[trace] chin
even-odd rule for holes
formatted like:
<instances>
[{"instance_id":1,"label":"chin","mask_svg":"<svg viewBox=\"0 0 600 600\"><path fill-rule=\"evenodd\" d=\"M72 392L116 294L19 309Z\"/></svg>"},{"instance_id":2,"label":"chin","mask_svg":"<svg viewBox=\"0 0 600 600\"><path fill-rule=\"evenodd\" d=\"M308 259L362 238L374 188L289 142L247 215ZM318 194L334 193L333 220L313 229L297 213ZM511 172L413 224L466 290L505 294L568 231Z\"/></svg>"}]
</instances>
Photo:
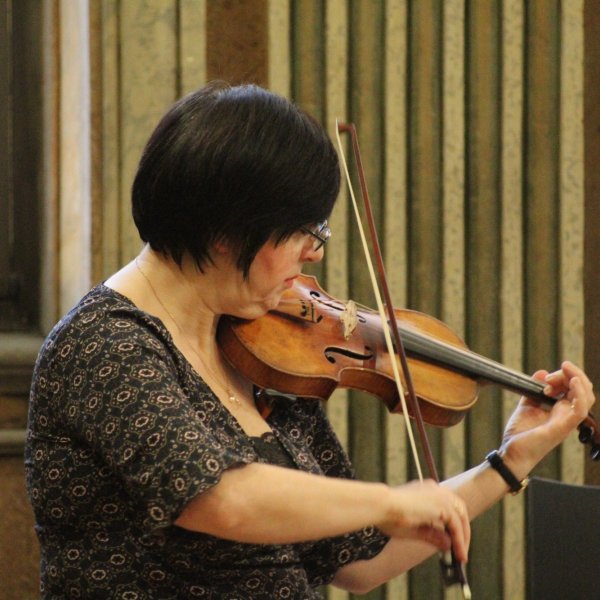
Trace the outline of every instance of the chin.
<instances>
[{"instance_id":1,"label":"chin","mask_svg":"<svg viewBox=\"0 0 600 600\"><path fill-rule=\"evenodd\" d=\"M265 299L263 301L250 308L250 311L255 313L253 317L249 318L258 318L264 315L268 312L275 309L279 305L281 298L282 294L278 294Z\"/></svg>"},{"instance_id":2,"label":"chin","mask_svg":"<svg viewBox=\"0 0 600 600\"><path fill-rule=\"evenodd\" d=\"M271 292L269 295L261 297L247 298L236 306L233 310L226 311L226 313L236 317L249 320L253 320L261 317L278 306L284 293L283 289L276 292Z\"/></svg>"},{"instance_id":3,"label":"chin","mask_svg":"<svg viewBox=\"0 0 600 600\"><path fill-rule=\"evenodd\" d=\"M261 317L278 306L279 302L279 298L275 301L265 300L265 301L241 308L235 312L234 316L244 319L253 320Z\"/></svg>"},{"instance_id":4,"label":"chin","mask_svg":"<svg viewBox=\"0 0 600 600\"><path fill-rule=\"evenodd\" d=\"M234 313L230 313L235 317L246 320L254 320L259 318L265 315L269 310L248 309L243 310L239 310Z\"/></svg>"}]
</instances>

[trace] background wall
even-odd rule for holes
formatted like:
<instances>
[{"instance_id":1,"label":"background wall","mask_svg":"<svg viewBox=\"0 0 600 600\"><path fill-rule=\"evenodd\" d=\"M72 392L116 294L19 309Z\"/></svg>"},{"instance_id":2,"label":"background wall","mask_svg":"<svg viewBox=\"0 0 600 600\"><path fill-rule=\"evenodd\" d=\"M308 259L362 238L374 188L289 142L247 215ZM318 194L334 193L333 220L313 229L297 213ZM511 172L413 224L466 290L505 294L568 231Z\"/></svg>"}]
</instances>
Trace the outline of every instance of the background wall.
<instances>
[{"instance_id":1,"label":"background wall","mask_svg":"<svg viewBox=\"0 0 600 600\"><path fill-rule=\"evenodd\" d=\"M136 254L140 245L129 214L129 188L143 144L170 101L212 79L260 83L295 100L334 132L336 118L357 124L368 184L381 234L394 303L442 318L476 351L525 373L556 365L567 355L598 376L594 294L598 294L594 226L598 216L594 176L597 109L587 100L594 92L596 10L582 0L489 0L226 0L44 0L41 4L43 84L42 275L40 335L91 286ZM362 478L399 483L415 475L401 416L388 414L380 402L362 393L339 391L328 403L328 411ZM523 499L510 497L475 522L469 576L476 599L523 599L525 586ZM9 493L0 495L0 514L13 516L0 522L0 598L35 598L36 557L18 458L0 459L0 476ZM487 387L463 424L430 436L441 474L446 477L482 460L486 452L498 445L504 423L517 396ZM323 287L336 297L374 305L345 189L331 219L333 234L325 262L313 270ZM455 597L442 589L437 562L433 560L367 597L381 599ZM574 437L538 467L538 475L574 482L600 482ZM26 391L22 387L0 397L0 427L17 431L24 426ZM21 574L15 582L8 543L13 537L24 541L18 553ZM331 589L328 597L341 600L348 595ZM22 360L30 365L36 341Z\"/></svg>"}]
</instances>

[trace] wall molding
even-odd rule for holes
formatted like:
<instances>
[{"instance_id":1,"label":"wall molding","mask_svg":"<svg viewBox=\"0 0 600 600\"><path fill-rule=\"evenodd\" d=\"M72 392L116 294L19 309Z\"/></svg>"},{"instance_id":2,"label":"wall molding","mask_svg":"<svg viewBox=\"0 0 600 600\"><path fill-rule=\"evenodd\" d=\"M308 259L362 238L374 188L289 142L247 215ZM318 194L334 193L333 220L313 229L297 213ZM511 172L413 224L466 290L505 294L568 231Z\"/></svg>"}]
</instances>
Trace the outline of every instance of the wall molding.
<instances>
[{"instance_id":1,"label":"wall molding","mask_svg":"<svg viewBox=\"0 0 600 600\"><path fill-rule=\"evenodd\" d=\"M40 334L17 333L0 333L0 394L17 395L28 395L31 383L32 373L36 358L44 339Z\"/></svg>"},{"instance_id":2,"label":"wall molding","mask_svg":"<svg viewBox=\"0 0 600 600\"><path fill-rule=\"evenodd\" d=\"M23 456L26 437L26 429L7 429L5 430L0 430L0 457Z\"/></svg>"}]
</instances>

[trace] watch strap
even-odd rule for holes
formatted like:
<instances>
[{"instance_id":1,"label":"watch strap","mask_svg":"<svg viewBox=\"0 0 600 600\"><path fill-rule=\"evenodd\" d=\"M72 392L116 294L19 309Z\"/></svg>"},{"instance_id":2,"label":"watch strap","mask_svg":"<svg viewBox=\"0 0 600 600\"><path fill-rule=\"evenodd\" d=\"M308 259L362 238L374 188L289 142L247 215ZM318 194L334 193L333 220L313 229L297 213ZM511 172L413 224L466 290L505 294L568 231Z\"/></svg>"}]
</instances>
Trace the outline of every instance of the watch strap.
<instances>
[{"instance_id":1,"label":"watch strap","mask_svg":"<svg viewBox=\"0 0 600 600\"><path fill-rule=\"evenodd\" d=\"M500 454L496 449L487 454L486 459L491 466L496 470L508 485L513 495L520 493L528 485L529 481L527 477L521 481L513 473L505 464Z\"/></svg>"}]
</instances>

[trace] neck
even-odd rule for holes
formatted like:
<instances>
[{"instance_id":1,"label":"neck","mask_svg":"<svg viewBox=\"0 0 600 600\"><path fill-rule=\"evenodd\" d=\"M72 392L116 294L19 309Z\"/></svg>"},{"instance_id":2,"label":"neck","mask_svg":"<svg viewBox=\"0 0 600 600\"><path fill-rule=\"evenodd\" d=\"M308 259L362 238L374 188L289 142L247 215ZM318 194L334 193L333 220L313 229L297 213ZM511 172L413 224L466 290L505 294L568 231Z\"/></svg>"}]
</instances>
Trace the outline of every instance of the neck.
<instances>
[{"instance_id":1,"label":"neck","mask_svg":"<svg viewBox=\"0 0 600 600\"><path fill-rule=\"evenodd\" d=\"M152 312L158 312L159 316L170 332L175 343L191 364L209 383L213 389L217 389L229 402L240 405L240 401L234 391L240 385L231 385L230 381L235 380L230 368L224 361L216 341L216 327L219 315L208 309L201 296L197 293L195 281L200 277L195 269L192 277L186 276L185 265L181 268L172 261L154 254L153 258L148 257L144 262L141 255L134 260L135 268L144 281L150 293L150 302L157 305Z\"/></svg>"},{"instance_id":2,"label":"neck","mask_svg":"<svg viewBox=\"0 0 600 600\"><path fill-rule=\"evenodd\" d=\"M196 341L199 347L204 342L212 341L214 346L216 328L220 315L212 308L213 304L207 292L215 288L190 260L184 260L181 267L171 259L146 247L135 260L135 266L143 282L140 289L145 290L145 306L141 307L160 317L163 322L172 321L171 325L180 330L180 334L188 336Z\"/></svg>"}]
</instances>

